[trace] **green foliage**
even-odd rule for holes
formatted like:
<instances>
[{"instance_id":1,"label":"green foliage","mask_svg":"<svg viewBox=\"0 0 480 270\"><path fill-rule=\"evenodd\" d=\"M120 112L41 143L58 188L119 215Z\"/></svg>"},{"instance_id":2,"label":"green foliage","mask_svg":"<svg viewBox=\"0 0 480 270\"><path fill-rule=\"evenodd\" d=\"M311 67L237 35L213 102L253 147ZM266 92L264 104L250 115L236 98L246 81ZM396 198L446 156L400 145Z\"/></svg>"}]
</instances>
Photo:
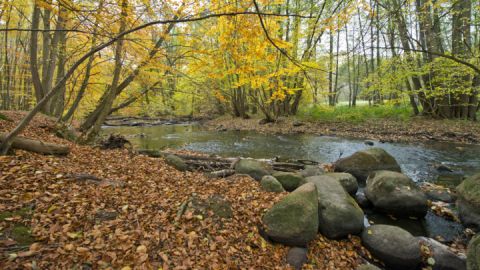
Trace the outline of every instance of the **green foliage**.
<instances>
[{"instance_id":1,"label":"green foliage","mask_svg":"<svg viewBox=\"0 0 480 270\"><path fill-rule=\"evenodd\" d=\"M314 105L314 106L301 110L299 116L304 119L320 121L337 121L360 122L372 119L391 119L407 121L412 114L410 107L404 106L389 105L367 106L347 107L349 106L339 106L333 107L321 105Z\"/></svg>"},{"instance_id":2,"label":"green foliage","mask_svg":"<svg viewBox=\"0 0 480 270\"><path fill-rule=\"evenodd\" d=\"M10 119L6 116L5 115L0 113L0 120L11 121L11 119Z\"/></svg>"}]
</instances>

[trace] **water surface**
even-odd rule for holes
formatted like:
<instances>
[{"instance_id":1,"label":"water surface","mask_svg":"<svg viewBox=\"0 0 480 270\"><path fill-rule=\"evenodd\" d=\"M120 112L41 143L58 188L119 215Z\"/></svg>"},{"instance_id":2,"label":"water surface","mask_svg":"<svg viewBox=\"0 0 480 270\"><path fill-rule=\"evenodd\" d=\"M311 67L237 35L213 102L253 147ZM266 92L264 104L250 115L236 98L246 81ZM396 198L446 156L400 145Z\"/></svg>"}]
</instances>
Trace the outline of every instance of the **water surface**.
<instances>
[{"instance_id":1,"label":"water surface","mask_svg":"<svg viewBox=\"0 0 480 270\"><path fill-rule=\"evenodd\" d=\"M166 148L181 149L216 154L223 156L237 156L257 158L266 158L279 157L283 159L305 159L314 160L322 163L335 161L340 157L345 157L357 151L371 147L365 144L364 140L348 138L321 136L310 134L261 134L254 131L209 131L196 124L172 125L129 127L107 127L103 128L103 133L118 133L126 136L137 149L145 149L160 150ZM458 170L464 171L467 175L480 171L480 145L466 145L442 142L432 143L385 143L375 142L375 146L382 148L394 156L402 168L402 171L416 181L431 181L437 177L436 167L441 163Z\"/></svg>"}]
</instances>

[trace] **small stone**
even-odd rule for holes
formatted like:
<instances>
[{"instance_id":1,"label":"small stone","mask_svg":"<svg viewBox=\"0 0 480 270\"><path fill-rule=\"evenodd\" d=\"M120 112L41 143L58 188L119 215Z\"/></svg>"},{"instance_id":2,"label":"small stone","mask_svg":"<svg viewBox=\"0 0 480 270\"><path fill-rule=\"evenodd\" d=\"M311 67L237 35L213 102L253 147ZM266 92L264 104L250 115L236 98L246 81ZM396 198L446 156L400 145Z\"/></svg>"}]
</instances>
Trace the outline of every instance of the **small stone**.
<instances>
[{"instance_id":1,"label":"small stone","mask_svg":"<svg viewBox=\"0 0 480 270\"><path fill-rule=\"evenodd\" d=\"M308 261L307 255L308 251L306 248L297 247L293 247L289 249L287 256L287 262L290 266L294 267L295 270L299 270L302 269L303 265Z\"/></svg>"}]
</instances>

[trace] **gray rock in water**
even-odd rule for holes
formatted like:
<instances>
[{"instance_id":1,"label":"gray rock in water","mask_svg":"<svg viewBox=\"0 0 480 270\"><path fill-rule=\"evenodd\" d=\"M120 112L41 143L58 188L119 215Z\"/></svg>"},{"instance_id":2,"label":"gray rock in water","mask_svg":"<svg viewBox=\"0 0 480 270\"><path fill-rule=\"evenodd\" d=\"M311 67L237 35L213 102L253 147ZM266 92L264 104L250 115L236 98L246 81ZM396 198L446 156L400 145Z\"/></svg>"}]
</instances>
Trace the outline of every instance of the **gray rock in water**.
<instances>
[{"instance_id":1,"label":"gray rock in water","mask_svg":"<svg viewBox=\"0 0 480 270\"><path fill-rule=\"evenodd\" d=\"M302 269L303 265L308 261L307 255L308 251L306 248L297 247L293 247L291 248L290 248L287 254L287 262L290 266L294 267L295 270L299 270Z\"/></svg>"},{"instance_id":2,"label":"gray rock in water","mask_svg":"<svg viewBox=\"0 0 480 270\"><path fill-rule=\"evenodd\" d=\"M434 260L434 264L431 266L433 270L466 270L466 258L457 255L451 251L449 249L447 246L433 239L424 237L419 237L419 239L423 245L428 246L431 252L431 256Z\"/></svg>"},{"instance_id":3,"label":"gray rock in water","mask_svg":"<svg viewBox=\"0 0 480 270\"><path fill-rule=\"evenodd\" d=\"M480 228L480 173L467 178L457 187L458 198L457 201L457 205L460 219L466 226L470 226Z\"/></svg>"},{"instance_id":4,"label":"gray rock in water","mask_svg":"<svg viewBox=\"0 0 480 270\"><path fill-rule=\"evenodd\" d=\"M353 196L357 193L358 189L358 183L355 177L352 175L348 173L327 173L326 176L329 176L336 179L336 180L340 182L340 183L347 192L348 193Z\"/></svg>"},{"instance_id":5,"label":"gray rock in water","mask_svg":"<svg viewBox=\"0 0 480 270\"><path fill-rule=\"evenodd\" d=\"M270 175L267 175L263 177L260 183L263 189L264 190L270 192L274 192L278 193L286 191L285 190L280 182L274 177Z\"/></svg>"},{"instance_id":6,"label":"gray rock in water","mask_svg":"<svg viewBox=\"0 0 480 270\"><path fill-rule=\"evenodd\" d=\"M422 261L419 242L417 239L408 232L396 226L384 225L374 225L367 228L363 231L361 236L363 245L368 249L373 256L385 263L388 268L398 270L415 269Z\"/></svg>"},{"instance_id":7,"label":"gray rock in water","mask_svg":"<svg viewBox=\"0 0 480 270\"><path fill-rule=\"evenodd\" d=\"M465 175L463 171L455 171L451 172L447 171L440 171L438 175L436 180L435 183L441 185L448 187L454 187L459 185L465 179Z\"/></svg>"},{"instance_id":8,"label":"gray rock in water","mask_svg":"<svg viewBox=\"0 0 480 270\"><path fill-rule=\"evenodd\" d=\"M335 171L340 172L347 172L351 174L356 177L358 181L365 182L369 174L374 171L379 170L387 170L401 172L401 169L396 160L382 148L373 147L366 150L359 151L348 157L342 158L335 162Z\"/></svg>"},{"instance_id":9,"label":"gray rock in water","mask_svg":"<svg viewBox=\"0 0 480 270\"><path fill-rule=\"evenodd\" d=\"M429 190L425 192L425 193L428 198L429 199L433 201L440 201L448 203L451 203L455 201L455 199L453 195L446 190Z\"/></svg>"},{"instance_id":10,"label":"gray rock in water","mask_svg":"<svg viewBox=\"0 0 480 270\"><path fill-rule=\"evenodd\" d=\"M307 182L314 183L317 188L318 196L319 218L319 229L322 234L329 238L335 239L342 238L351 234L357 234L362 231L364 224L364 214L362 210L351 196L343 188L339 181L331 177L325 175L323 176L315 176L306 178Z\"/></svg>"},{"instance_id":11,"label":"gray rock in water","mask_svg":"<svg viewBox=\"0 0 480 270\"><path fill-rule=\"evenodd\" d=\"M391 171L378 171L371 173L366 184L365 193L370 202L371 201L375 208L388 213L401 216L415 216L422 217L426 215L428 208L426 195L423 192L410 178L403 174Z\"/></svg>"},{"instance_id":12,"label":"gray rock in water","mask_svg":"<svg viewBox=\"0 0 480 270\"><path fill-rule=\"evenodd\" d=\"M358 204L361 208L369 208L373 206L371 202L368 199L363 191L361 192L357 192L355 195L355 199Z\"/></svg>"},{"instance_id":13,"label":"gray rock in water","mask_svg":"<svg viewBox=\"0 0 480 270\"><path fill-rule=\"evenodd\" d=\"M321 175L325 174L325 172L321 167L313 165L305 165L305 167L304 169L299 171L300 174L304 177L308 177L312 176Z\"/></svg>"},{"instance_id":14,"label":"gray rock in water","mask_svg":"<svg viewBox=\"0 0 480 270\"><path fill-rule=\"evenodd\" d=\"M287 245L294 246L306 246L308 242L314 239L318 230L318 212L317 191L314 184L309 183L303 185L283 198L271 208L267 212L263 218L263 222L266 235L273 241Z\"/></svg>"},{"instance_id":15,"label":"gray rock in water","mask_svg":"<svg viewBox=\"0 0 480 270\"><path fill-rule=\"evenodd\" d=\"M288 191L292 191L299 187L300 186L306 183L306 182L303 176L297 173L289 172L276 172L271 175L274 177L280 182L284 189Z\"/></svg>"},{"instance_id":16,"label":"gray rock in water","mask_svg":"<svg viewBox=\"0 0 480 270\"><path fill-rule=\"evenodd\" d=\"M268 164L267 163L251 159L240 159L235 165L235 169L236 173L241 174L245 174L249 175L256 180L259 181L261 180L263 176L271 174L272 170L272 167Z\"/></svg>"},{"instance_id":17,"label":"gray rock in water","mask_svg":"<svg viewBox=\"0 0 480 270\"><path fill-rule=\"evenodd\" d=\"M478 234L474 237L473 237L469 243L467 253L467 269L470 270L480 270L480 234Z\"/></svg>"},{"instance_id":18,"label":"gray rock in water","mask_svg":"<svg viewBox=\"0 0 480 270\"><path fill-rule=\"evenodd\" d=\"M185 161L181 158L175 155L171 154L165 157L165 162L169 165L180 171L187 171L189 168Z\"/></svg>"}]
</instances>

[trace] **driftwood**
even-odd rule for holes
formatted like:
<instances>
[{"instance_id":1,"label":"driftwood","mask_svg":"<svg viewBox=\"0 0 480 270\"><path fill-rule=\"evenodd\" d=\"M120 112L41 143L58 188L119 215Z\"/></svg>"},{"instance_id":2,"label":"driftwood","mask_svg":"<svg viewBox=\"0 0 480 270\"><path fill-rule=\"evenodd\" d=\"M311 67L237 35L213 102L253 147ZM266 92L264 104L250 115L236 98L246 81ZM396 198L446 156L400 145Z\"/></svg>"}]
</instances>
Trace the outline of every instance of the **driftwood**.
<instances>
[{"instance_id":1,"label":"driftwood","mask_svg":"<svg viewBox=\"0 0 480 270\"><path fill-rule=\"evenodd\" d=\"M233 174L235 165L240 159L239 157L232 157L204 156L181 154L177 154L168 152L147 150L139 150L136 152L153 157L163 157L170 154L173 154L184 160L185 163L193 170L208 172L214 175L219 175L216 177L225 177L229 175L222 176L225 174ZM256 159L256 160L268 163L277 171L292 172L304 169L305 165L314 164L318 164L318 162L306 160L290 160L287 162L279 162L277 157L272 159Z\"/></svg>"},{"instance_id":2,"label":"driftwood","mask_svg":"<svg viewBox=\"0 0 480 270\"><path fill-rule=\"evenodd\" d=\"M234 174L235 174L235 170L231 169L222 169L224 170L214 171L207 174L212 177L223 178L230 176Z\"/></svg>"},{"instance_id":3,"label":"driftwood","mask_svg":"<svg viewBox=\"0 0 480 270\"><path fill-rule=\"evenodd\" d=\"M50 143L47 143L42 141L24 137L22 136L16 136L13 140L12 144L12 148L24 150L43 154L62 155L67 155L70 151L69 146ZM3 141L6 136L6 133L0 133L0 142Z\"/></svg>"}]
</instances>

